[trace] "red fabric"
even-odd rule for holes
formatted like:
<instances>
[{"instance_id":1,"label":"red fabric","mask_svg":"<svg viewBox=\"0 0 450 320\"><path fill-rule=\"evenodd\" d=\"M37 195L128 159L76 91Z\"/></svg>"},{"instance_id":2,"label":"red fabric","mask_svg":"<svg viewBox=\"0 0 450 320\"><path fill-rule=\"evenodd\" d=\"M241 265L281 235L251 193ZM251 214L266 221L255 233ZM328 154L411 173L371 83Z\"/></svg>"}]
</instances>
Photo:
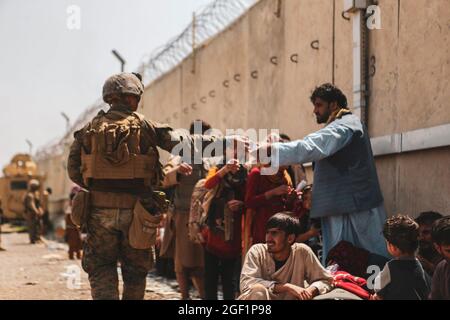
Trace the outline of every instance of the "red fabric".
<instances>
[{"instance_id":1,"label":"red fabric","mask_svg":"<svg viewBox=\"0 0 450 320\"><path fill-rule=\"evenodd\" d=\"M234 238L230 241L225 241L223 232L213 232L206 226L202 231L202 235L205 240L205 248L211 253L221 258L226 259L236 258L240 256L241 252L241 212L235 213L234 228Z\"/></svg>"},{"instance_id":2,"label":"red fabric","mask_svg":"<svg viewBox=\"0 0 450 320\"><path fill-rule=\"evenodd\" d=\"M343 289L352 293L363 299L368 300L369 300L370 296L369 292L368 292L359 286L353 283L345 282L342 281L342 282L339 281L335 283L335 287Z\"/></svg>"},{"instance_id":3,"label":"red fabric","mask_svg":"<svg viewBox=\"0 0 450 320\"><path fill-rule=\"evenodd\" d=\"M337 281L341 281L350 282L362 287L363 285L364 287L367 283L367 281L363 278L355 276L352 275L347 272L343 271L337 271L334 275L334 280Z\"/></svg>"},{"instance_id":4,"label":"red fabric","mask_svg":"<svg viewBox=\"0 0 450 320\"><path fill-rule=\"evenodd\" d=\"M369 300L371 294L363 288L367 283L365 279L358 277L356 277L346 272L339 271L334 274L333 279L333 283L335 287L341 288L354 294L363 299Z\"/></svg>"},{"instance_id":5,"label":"red fabric","mask_svg":"<svg viewBox=\"0 0 450 320\"><path fill-rule=\"evenodd\" d=\"M245 204L247 208L255 209L255 214L253 218L252 227L252 244L265 243L265 226L270 217L279 212L286 211L285 197L281 196L272 197L270 200L266 199L264 193L277 187L283 184L275 184L268 179L267 176L262 176L259 168L253 168L248 177L247 182Z\"/></svg>"},{"instance_id":6,"label":"red fabric","mask_svg":"<svg viewBox=\"0 0 450 320\"><path fill-rule=\"evenodd\" d=\"M205 240L205 248L211 253L221 258L226 259L236 258L240 256L241 252L241 222L243 210L234 213L234 222L233 239L225 242L223 232L212 232L207 226L202 230L202 234ZM211 189L220 183L222 178L217 173L217 168L215 168L210 170L205 185L206 188ZM245 187L243 185L236 195L236 200L244 201Z\"/></svg>"},{"instance_id":7,"label":"red fabric","mask_svg":"<svg viewBox=\"0 0 450 320\"><path fill-rule=\"evenodd\" d=\"M338 264L341 270L349 272L351 274L362 277L366 275L367 268L369 256L369 251L361 248L355 247L352 243L345 241L340 241L336 246L332 248L328 254L327 259L327 264L331 261Z\"/></svg>"}]
</instances>

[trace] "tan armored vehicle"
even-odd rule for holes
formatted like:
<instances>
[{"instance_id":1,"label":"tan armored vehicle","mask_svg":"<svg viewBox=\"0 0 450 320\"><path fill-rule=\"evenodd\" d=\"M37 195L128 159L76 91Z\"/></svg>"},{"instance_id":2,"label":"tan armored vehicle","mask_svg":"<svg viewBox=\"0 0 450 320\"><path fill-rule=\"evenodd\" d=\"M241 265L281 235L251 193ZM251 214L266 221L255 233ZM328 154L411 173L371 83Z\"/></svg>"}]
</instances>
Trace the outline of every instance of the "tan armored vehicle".
<instances>
[{"instance_id":1,"label":"tan armored vehicle","mask_svg":"<svg viewBox=\"0 0 450 320\"><path fill-rule=\"evenodd\" d=\"M4 219L9 220L14 220L23 219L24 207L24 198L27 192L28 184L31 179L35 179L39 181L42 188L45 177L38 175L37 166L29 154L18 154L14 156L9 164L3 168L3 177L0 178L0 201L3 212Z\"/></svg>"}]
</instances>

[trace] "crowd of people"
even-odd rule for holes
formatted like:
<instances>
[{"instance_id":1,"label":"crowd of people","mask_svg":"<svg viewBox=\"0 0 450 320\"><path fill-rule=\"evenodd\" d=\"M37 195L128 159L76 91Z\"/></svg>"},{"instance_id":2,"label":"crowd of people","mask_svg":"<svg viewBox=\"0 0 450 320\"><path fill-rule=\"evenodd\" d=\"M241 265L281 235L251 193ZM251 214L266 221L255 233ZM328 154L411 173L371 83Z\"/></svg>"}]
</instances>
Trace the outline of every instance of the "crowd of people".
<instances>
[{"instance_id":1,"label":"crowd of people","mask_svg":"<svg viewBox=\"0 0 450 320\"><path fill-rule=\"evenodd\" d=\"M119 299L117 266L121 267L124 286L122 299L143 299L148 272L155 266L153 250L156 254L156 270L162 274L176 276L182 300L191 299L190 288L194 287L201 299L216 300L221 296L226 300L344 299L397 300L450 299L450 217L432 211L420 213L415 220L406 215L386 214L367 129L358 117L348 109L347 99L340 89L329 83L316 87L310 98L317 122L325 127L293 142L286 134L270 134L265 143L257 144L251 152L256 162L241 161L240 146L248 149L248 138L240 136L217 136L210 133L211 125L198 119L192 123L188 133L175 131L168 125L146 120L136 112L143 90L142 79L139 74L122 73L108 78L103 89L103 99L111 107L107 112L102 111L83 128L75 133L67 164L69 177L76 185L71 192L65 220L69 259L82 259L83 269L88 273L93 299ZM24 203L31 244L38 242L48 223L48 190L41 198L39 182L32 179ZM185 150L193 153L200 144L202 150L215 143L225 147L225 153L202 158L200 162L185 161ZM158 147L173 154L162 168ZM307 162L313 164L313 184L309 183L304 166ZM172 151L182 145L182 155ZM262 154L270 156L263 160Z\"/></svg>"},{"instance_id":2,"label":"crowd of people","mask_svg":"<svg viewBox=\"0 0 450 320\"><path fill-rule=\"evenodd\" d=\"M402 214L386 220L383 226L387 254L380 255L343 239L330 249L328 257L323 257L323 237L320 218L310 218L310 212L314 186L306 182L306 175L303 167L281 166L275 175L261 175L261 166L249 168L234 159L225 164L214 165L208 162L190 168L177 157L173 157L165 167L164 190L175 194L173 208L166 214L161 226L163 237L159 239L158 246L174 248L175 271L183 299L189 299L189 282L193 283L201 299L217 300L220 282L224 300L241 299L245 300L264 299L310 299L322 295L332 298L355 299L449 299L449 276L447 263L450 240L450 219L436 212L423 212L414 220ZM199 231L191 228L190 210L196 208L192 204L199 181L211 194L203 198L203 208L207 210ZM377 266L380 271L371 287L367 280L372 274L367 270L371 266ZM202 122L204 132L211 128L206 122ZM280 135L279 141L288 141L287 135ZM200 237L191 236L189 232L200 232ZM341 288L340 292L330 295L334 288ZM431 280L439 264L439 273ZM164 259L170 259L171 255L164 254ZM294 169L301 174L293 175Z\"/></svg>"},{"instance_id":3,"label":"crowd of people","mask_svg":"<svg viewBox=\"0 0 450 320\"><path fill-rule=\"evenodd\" d=\"M224 299L318 299L335 298L337 294L347 298L374 299L436 299L449 297L449 218L427 213L421 214L417 223L406 216L387 218L368 133L364 123L349 110L346 96L333 84L326 83L315 88L310 98L317 123L325 126L299 140L292 141L285 135L269 136L266 143L255 145L250 152L256 161L242 161L236 150L249 145L248 138L240 136L219 136L209 133L210 125L202 121L199 133L197 122L191 125L190 132L179 132L168 125L147 120L136 112L144 89L141 75L122 73L107 78L103 88L103 99L111 108L101 112L76 133L69 154L67 168L72 181L83 188L75 197L72 219L87 230L82 267L89 275L92 297L96 299L119 299L117 265L121 267L124 284L122 299L143 299L148 272L153 264L152 246L156 243L159 258L172 259L182 299L190 299L189 289L191 282L202 299L217 299L221 290ZM184 161L198 149L204 150L215 144L226 146L224 154L210 154L221 159L206 158L202 151L202 161ZM313 185L308 184L302 164L313 163ZM159 148L173 154L164 169L160 165ZM169 206L161 190L170 198ZM429 279L434 269L433 284ZM158 225L160 238L156 241ZM415 255L420 244L418 259Z\"/></svg>"},{"instance_id":4,"label":"crowd of people","mask_svg":"<svg viewBox=\"0 0 450 320\"><path fill-rule=\"evenodd\" d=\"M318 124L324 124L323 128L294 142L285 134L268 136L267 142L257 147L256 163L242 163L238 156L235 139L218 158L203 158L200 163L184 162L185 155L173 155L163 169L160 189L169 195L170 203L159 225L159 238L156 242L157 266L173 259L173 271L178 282L182 299L191 299L189 288L193 285L202 299L217 300L221 291L223 299L320 299L342 297L349 299L436 299L449 297L449 271L448 267L449 219L433 212L419 214L417 222L406 216L397 216L387 219L369 138L365 126L347 107L347 97L333 84L323 84L315 89L310 98ZM91 191L94 216L91 211L83 266L89 274L94 299L118 298L116 281L108 283L100 281L102 277L116 278L111 272L120 261L123 270L133 273L133 289L123 297L142 297L145 272L149 268L148 251L156 219L151 214L164 212L148 205L153 201L146 202L146 181L135 177L147 177L125 170L119 175L114 164L109 168L93 172L96 160L85 156L86 149L92 148L98 139L110 139L102 130L105 125L122 125L124 117L134 125L143 120L134 114L142 90L135 75L123 74L111 77L111 81L130 81L129 88L137 87L135 91L116 94L117 87L109 87L108 79L103 90L105 101L111 104L111 110L100 114L85 128L76 133L69 158L69 174L74 182ZM191 124L189 135L178 136L170 127L152 122L142 126L153 130L137 139L130 139L124 150L148 150L146 154L154 155L152 144L169 151L178 144L194 145L199 137L204 147L214 141L225 142L228 137L220 138L209 135L211 125L199 119ZM117 241L136 254L135 262L109 244L102 255L106 243ZM122 161L123 150L119 153L92 149L113 163ZM314 185L308 183L303 164L313 162ZM82 135L89 135L99 123L97 138L87 141ZM260 155L263 150L270 158L270 162L261 161ZM131 239L137 235L144 241L133 246ZM136 208L146 207L148 213L142 216ZM136 221L143 224L141 229L132 228ZM91 169L80 172L82 162ZM277 170L267 175L267 167ZM91 228L102 232L88 234ZM120 211L119 226L115 216ZM201 133L195 129L201 122Z\"/></svg>"}]
</instances>

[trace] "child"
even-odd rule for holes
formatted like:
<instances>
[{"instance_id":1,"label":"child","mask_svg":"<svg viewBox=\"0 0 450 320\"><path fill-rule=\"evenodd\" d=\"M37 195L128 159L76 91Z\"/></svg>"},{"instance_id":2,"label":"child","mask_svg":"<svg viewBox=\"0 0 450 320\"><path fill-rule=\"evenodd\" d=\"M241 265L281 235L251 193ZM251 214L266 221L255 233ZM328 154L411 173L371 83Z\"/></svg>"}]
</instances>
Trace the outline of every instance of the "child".
<instances>
[{"instance_id":1,"label":"child","mask_svg":"<svg viewBox=\"0 0 450 320\"><path fill-rule=\"evenodd\" d=\"M436 267L433 277L431 289L430 299L435 300L450 300L450 263L449 265L450 257L450 215L436 221L433 225L431 234L434 245L439 254L444 258Z\"/></svg>"},{"instance_id":2,"label":"child","mask_svg":"<svg viewBox=\"0 0 450 320\"><path fill-rule=\"evenodd\" d=\"M418 247L418 224L410 218L402 215L398 215L387 220L384 226L383 233L386 240L388 252L395 258L388 262L384 268L375 280L375 295L370 299L377 300L426 300L430 291L430 286L420 262L416 259L415 254Z\"/></svg>"},{"instance_id":3,"label":"child","mask_svg":"<svg viewBox=\"0 0 450 320\"><path fill-rule=\"evenodd\" d=\"M81 259L82 242L81 235L79 228L73 223L71 218L72 208L72 202L75 196L78 192L80 188L74 187L70 194L70 204L66 210L65 220L66 224L65 239L69 246L69 252L68 250L69 259L72 260L74 259L74 254L76 255L77 259Z\"/></svg>"}]
</instances>

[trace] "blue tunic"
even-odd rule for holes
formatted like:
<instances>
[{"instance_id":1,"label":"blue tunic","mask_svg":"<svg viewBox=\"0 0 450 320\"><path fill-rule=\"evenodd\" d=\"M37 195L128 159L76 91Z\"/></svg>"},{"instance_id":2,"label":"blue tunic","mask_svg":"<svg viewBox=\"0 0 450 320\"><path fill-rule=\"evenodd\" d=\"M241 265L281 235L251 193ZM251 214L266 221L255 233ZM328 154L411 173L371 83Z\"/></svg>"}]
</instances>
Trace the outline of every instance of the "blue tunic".
<instances>
[{"instance_id":1,"label":"blue tunic","mask_svg":"<svg viewBox=\"0 0 450 320\"><path fill-rule=\"evenodd\" d=\"M381 233L386 216L370 143L368 135L360 120L355 115L346 115L334 121L322 129L307 136L303 139L291 142L274 144L273 155L275 165L288 165L300 163L315 162L313 197L312 202L311 217L322 218L323 246L323 253L324 259L332 247L342 240L350 241L356 246L384 256L389 256L387 252L384 239Z\"/></svg>"}]
</instances>

